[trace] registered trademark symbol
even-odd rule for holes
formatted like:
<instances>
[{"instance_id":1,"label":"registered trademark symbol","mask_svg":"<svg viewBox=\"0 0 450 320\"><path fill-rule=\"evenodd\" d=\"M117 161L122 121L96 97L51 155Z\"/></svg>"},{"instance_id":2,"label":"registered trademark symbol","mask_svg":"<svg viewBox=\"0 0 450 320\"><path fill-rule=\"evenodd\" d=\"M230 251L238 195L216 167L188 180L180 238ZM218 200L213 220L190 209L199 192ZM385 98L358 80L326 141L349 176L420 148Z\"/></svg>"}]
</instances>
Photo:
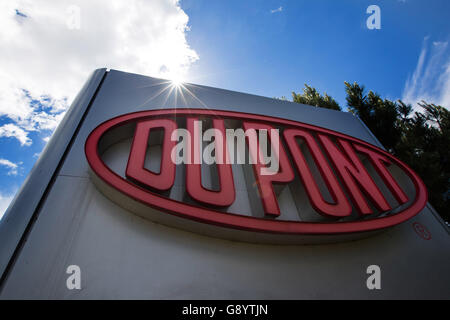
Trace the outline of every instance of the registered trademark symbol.
<instances>
[{"instance_id":1,"label":"registered trademark symbol","mask_svg":"<svg viewBox=\"0 0 450 320\"><path fill-rule=\"evenodd\" d=\"M432 238L431 235L430 231L423 225L420 223L416 222L412 224L415 231L419 236L425 240L429 240Z\"/></svg>"}]
</instances>

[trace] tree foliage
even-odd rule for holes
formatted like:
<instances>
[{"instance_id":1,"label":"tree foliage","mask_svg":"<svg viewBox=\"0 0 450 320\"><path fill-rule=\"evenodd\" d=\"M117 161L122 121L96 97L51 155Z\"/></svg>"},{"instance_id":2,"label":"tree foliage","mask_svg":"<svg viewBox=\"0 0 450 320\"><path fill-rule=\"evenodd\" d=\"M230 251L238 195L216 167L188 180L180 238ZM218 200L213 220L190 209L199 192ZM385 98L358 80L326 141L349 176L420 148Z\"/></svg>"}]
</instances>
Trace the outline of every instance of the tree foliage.
<instances>
[{"instance_id":1,"label":"tree foliage","mask_svg":"<svg viewBox=\"0 0 450 320\"><path fill-rule=\"evenodd\" d=\"M341 111L341 108L337 102L330 96L328 96L325 92L323 96L315 89L306 84L302 94L298 93L292 92L293 102L299 103L325 108Z\"/></svg>"},{"instance_id":2,"label":"tree foliage","mask_svg":"<svg viewBox=\"0 0 450 320\"><path fill-rule=\"evenodd\" d=\"M388 151L392 152L399 141L401 134L401 128L397 125L399 114L397 104L387 99L382 99L378 94L371 91L366 95L364 87L355 83L351 84L345 81L345 88L347 95L346 99L349 111L359 117L369 128L385 147Z\"/></svg>"},{"instance_id":3,"label":"tree foliage","mask_svg":"<svg viewBox=\"0 0 450 320\"><path fill-rule=\"evenodd\" d=\"M345 81L346 100L349 111L360 118L374 134L387 150L410 166L422 179L427 186L430 202L446 221L450 221L450 112L444 107L423 101L417 104L422 110L413 112L413 107L400 100L396 101L381 98L379 94L372 91L366 92L365 87L355 83L351 84ZM293 93L293 101L336 110L342 110L333 98L326 95L322 96L313 88L305 84L302 95Z\"/></svg>"}]
</instances>

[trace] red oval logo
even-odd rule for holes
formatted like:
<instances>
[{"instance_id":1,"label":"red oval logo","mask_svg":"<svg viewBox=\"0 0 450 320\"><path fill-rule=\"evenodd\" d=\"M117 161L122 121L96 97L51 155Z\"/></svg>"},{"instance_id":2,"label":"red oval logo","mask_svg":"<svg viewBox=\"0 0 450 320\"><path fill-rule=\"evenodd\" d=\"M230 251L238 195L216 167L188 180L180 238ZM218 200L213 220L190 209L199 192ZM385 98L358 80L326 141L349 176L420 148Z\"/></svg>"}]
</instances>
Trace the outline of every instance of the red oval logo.
<instances>
[{"instance_id":1,"label":"red oval logo","mask_svg":"<svg viewBox=\"0 0 450 320\"><path fill-rule=\"evenodd\" d=\"M396 225L409 219L421 211L427 203L427 190L420 178L406 165L388 153L361 140L326 129L290 120L246 113L205 109L164 109L126 114L104 122L91 132L85 144L86 157L94 175L94 180L111 200L139 214L158 220L183 228L199 230L202 225L214 226L223 231L237 230L252 233L292 236L348 234L379 230ZM194 144L205 132L195 126L203 123L215 133L205 138L215 146L214 157L222 157L222 161L216 163L214 168L218 187L206 187L202 179L202 164L195 161L196 154L202 157L202 142L199 154ZM132 138L126 169L121 172L114 172L102 158L104 150L123 140ZM237 198L244 196L242 180L236 180L236 169L241 166L253 168L245 176L247 189L259 196L246 202L252 205L258 206L263 213L255 216L250 213L230 212ZM250 153L249 159L257 159L250 163L235 164L229 159L237 157L230 145L228 130L244 133L246 150ZM189 163L177 164L174 158L180 135L175 140L173 132L180 129L192 136L189 141L195 141L182 153ZM266 132L268 147L277 163L275 172L263 174L269 166L260 155L265 143L257 133ZM159 171L146 168L149 147L153 138L159 146ZM176 175L180 175L183 196L173 197L172 192ZM291 208L279 207L280 189L287 194ZM283 218L284 210L295 213ZM222 238L220 230L217 235Z\"/></svg>"}]
</instances>

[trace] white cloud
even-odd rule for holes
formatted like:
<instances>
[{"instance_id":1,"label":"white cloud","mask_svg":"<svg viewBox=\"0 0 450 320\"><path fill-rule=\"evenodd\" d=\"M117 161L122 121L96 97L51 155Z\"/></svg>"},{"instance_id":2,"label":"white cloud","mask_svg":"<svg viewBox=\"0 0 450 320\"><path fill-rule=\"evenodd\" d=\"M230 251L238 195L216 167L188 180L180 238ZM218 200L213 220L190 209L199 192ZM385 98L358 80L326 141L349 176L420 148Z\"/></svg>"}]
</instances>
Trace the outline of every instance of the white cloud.
<instances>
[{"instance_id":1,"label":"white cloud","mask_svg":"<svg viewBox=\"0 0 450 320\"><path fill-rule=\"evenodd\" d=\"M9 169L8 174L9 175L17 175L18 173L18 164L12 162L6 159L4 159L0 158L0 166L4 166L8 168Z\"/></svg>"},{"instance_id":2,"label":"white cloud","mask_svg":"<svg viewBox=\"0 0 450 320\"><path fill-rule=\"evenodd\" d=\"M449 109L450 107L450 51L448 47L448 42L439 41L435 41L430 44L428 42L429 37L425 37L416 67L412 75L408 77L403 91L402 100L417 107L416 103L425 100L426 102L440 105Z\"/></svg>"},{"instance_id":3,"label":"white cloud","mask_svg":"<svg viewBox=\"0 0 450 320\"><path fill-rule=\"evenodd\" d=\"M14 195L5 195L1 193L0 194L0 219L2 218L6 210L13 199L14 197Z\"/></svg>"},{"instance_id":4,"label":"white cloud","mask_svg":"<svg viewBox=\"0 0 450 320\"><path fill-rule=\"evenodd\" d=\"M188 17L180 7L177 0L164 0L142 1L136 0L110 1L72 0L62 1L40 0L9 0L0 2L0 116L9 118L13 123L0 127L0 136L16 137L22 145L30 145L31 141L26 133L31 131L54 130L62 118L67 107L92 71L97 68L104 67L168 78L185 76L191 64L198 59L197 53L190 48L186 40Z\"/></svg>"},{"instance_id":5,"label":"white cloud","mask_svg":"<svg viewBox=\"0 0 450 320\"><path fill-rule=\"evenodd\" d=\"M282 12L283 11L283 7L281 5L279 8L271 10L272 15L273 13Z\"/></svg>"},{"instance_id":6,"label":"white cloud","mask_svg":"<svg viewBox=\"0 0 450 320\"><path fill-rule=\"evenodd\" d=\"M15 138L19 141L22 146L28 146L32 144L32 140L28 137L28 133L17 125L10 123L9 123L0 127L0 138L3 137L11 137Z\"/></svg>"}]
</instances>

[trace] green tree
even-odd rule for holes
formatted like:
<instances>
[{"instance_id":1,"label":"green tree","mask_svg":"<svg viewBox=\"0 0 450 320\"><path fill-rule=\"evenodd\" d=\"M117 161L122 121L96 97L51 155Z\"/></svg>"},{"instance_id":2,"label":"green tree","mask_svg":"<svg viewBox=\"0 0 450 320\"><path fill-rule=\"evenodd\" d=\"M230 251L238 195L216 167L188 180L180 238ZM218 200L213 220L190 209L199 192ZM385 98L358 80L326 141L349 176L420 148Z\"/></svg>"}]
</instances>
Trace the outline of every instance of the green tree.
<instances>
[{"instance_id":1,"label":"green tree","mask_svg":"<svg viewBox=\"0 0 450 320\"><path fill-rule=\"evenodd\" d=\"M303 94L292 92L293 102L299 103L325 108L342 111L339 105L332 97L327 95L325 92L323 96L315 89L305 84L305 88L303 88Z\"/></svg>"},{"instance_id":2,"label":"green tree","mask_svg":"<svg viewBox=\"0 0 450 320\"><path fill-rule=\"evenodd\" d=\"M370 129L378 139L390 152L394 151L395 147L398 143L401 135L401 129L399 126L398 119L400 115L398 105L394 102L387 99L382 99L378 94L371 91L366 95L364 87L357 84L356 82L352 84L345 82L347 96L346 99L349 111L359 117Z\"/></svg>"},{"instance_id":3,"label":"green tree","mask_svg":"<svg viewBox=\"0 0 450 320\"><path fill-rule=\"evenodd\" d=\"M425 183L429 192L429 200L439 213L448 221L450 220L450 175L449 162L450 156L449 152L450 142L450 112L443 107L423 101L418 104L423 110L423 112L416 111L411 117L412 106L401 101L394 102L387 99L381 99L379 95L370 91L366 96L364 87L356 83L351 84L345 81L345 88L347 95L346 99L349 111L356 115L361 119L388 150L415 170Z\"/></svg>"},{"instance_id":4,"label":"green tree","mask_svg":"<svg viewBox=\"0 0 450 320\"><path fill-rule=\"evenodd\" d=\"M400 128L402 132L408 128L406 127L410 124L411 120L409 116L412 111L412 107L410 104L406 104L402 101L398 99L398 109L399 115L400 117L398 121L398 125Z\"/></svg>"},{"instance_id":5,"label":"green tree","mask_svg":"<svg viewBox=\"0 0 450 320\"><path fill-rule=\"evenodd\" d=\"M411 105L406 104L402 101L394 102L386 99L382 100L379 96L371 91L365 96L364 87L357 84L350 84L346 82L347 102L350 111L361 118L380 141L388 150L410 166L417 172L426 185L429 192L429 199L432 204L445 220L450 221L450 173L449 162L450 156L449 152L450 142L450 112L443 107L423 101L417 105L423 108L423 112L416 111L411 118L411 113L413 109Z\"/></svg>"},{"instance_id":6,"label":"green tree","mask_svg":"<svg viewBox=\"0 0 450 320\"><path fill-rule=\"evenodd\" d=\"M450 205L448 189L450 189L450 173L448 169L448 150L449 142L440 129L430 124L427 115L417 112L415 112L403 131L401 140L397 146L395 152L397 157L409 165L422 179L427 187L429 195L429 201L446 220L450 220L448 209Z\"/></svg>"},{"instance_id":7,"label":"green tree","mask_svg":"<svg viewBox=\"0 0 450 320\"><path fill-rule=\"evenodd\" d=\"M360 118L374 134L387 150L406 163L421 177L427 187L429 195L429 201L446 221L450 221L450 112L441 106L422 101L418 104L424 112L415 111L412 115L413 107L400 100L396 101L381 98L379 94L370 91L366 93L365 87L355 82L351 84L345 81L346 100L349 111ZM331 97L327 95L321 96L316 89L305 84L302 94L292 93L293 101L300 103L337 110L341 110L339 104Z\"/></svg>"}]
</instances>

